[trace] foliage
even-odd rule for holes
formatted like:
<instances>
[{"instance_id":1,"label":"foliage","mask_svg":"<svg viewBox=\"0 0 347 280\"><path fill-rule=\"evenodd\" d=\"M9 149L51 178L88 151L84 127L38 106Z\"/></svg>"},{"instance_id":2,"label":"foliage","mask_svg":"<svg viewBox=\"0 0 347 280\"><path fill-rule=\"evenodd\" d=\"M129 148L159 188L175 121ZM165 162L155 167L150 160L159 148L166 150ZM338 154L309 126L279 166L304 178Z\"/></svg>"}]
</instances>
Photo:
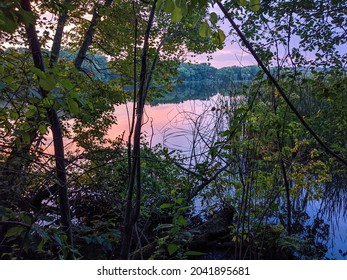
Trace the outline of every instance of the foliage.
<instances>
[{"instance_id":1,"label":"foliage","mask_svg":"<svg viewBox=\"0 0 347 280\"><path fill-rule=\"evenodd\" d=\"M272 85L262 76L257 66L215 68L208 64L185 63L185 52L211 53L224 47L226 35L221 29L221 15L208 9L208 0L181 1L175 0L133 1L41 1L37 0L31 11L17 1L3 1L0 5L0 41L11 47L0 49L0 259L64 259L69 258L92 259L132 258L179 259L208 257L211 249L205 241L211 242L215 251L221 243L230 258L250 259L267 258L324 259L327 249L326 240L330 237L329 227L323 219L305 215L307 203L324 201L335 178L345 178L345 170L313 141ZM239 23L246 36L254 45L300 113L328 145L341 155L347 156L346 81L344 43L345 5L343 1L298 1L294 3L279 1L238 0L225 3ZM221 94L200 112L181 112L184 122L190 125L192 132L186 152L182 153L160 146L151 147L141 130L145 103L178 102L194 98L205 99L217 91ZM112 139L108 136L109 129L118 123L116 105L129 101L135 106L129 112L129 132ZM33 46L28 47L29 29L35 26L39 29L41 64L33 63ZM48 141L71 143L59 152L50 150ZM225 225L215 217L229 209ZM64 223L64 204L73 219ZM212 230L205 227L211 220L216 222ZM66 201L62 202L62 188L67 192ZM315 56L305 57L303 52L314 52Z\"/></svg>"},{"instance_id":2,"label":"foliage","mask_svg":"<svg viewBox=\"0 0 347 280\"><path fill-rule=\"evenodd\" d=\"M241 23L240 25L247 38L252 41L259 54L263 54L264 61L271 61L278 65L290 65L293 67L299 67L308 65L326 67L337 67L339 70L347 62L345 61L346 55L345 50L346 38L343 27L346 22L346 18L343 11L346 7L345 1L296 1L295 3L286 1L273 1L263 0L261 4L260 12L255 12L249 9L238 9L238 1L226 1L225 6L234 10L233 14Z\"/></svg>"}]
</instances>

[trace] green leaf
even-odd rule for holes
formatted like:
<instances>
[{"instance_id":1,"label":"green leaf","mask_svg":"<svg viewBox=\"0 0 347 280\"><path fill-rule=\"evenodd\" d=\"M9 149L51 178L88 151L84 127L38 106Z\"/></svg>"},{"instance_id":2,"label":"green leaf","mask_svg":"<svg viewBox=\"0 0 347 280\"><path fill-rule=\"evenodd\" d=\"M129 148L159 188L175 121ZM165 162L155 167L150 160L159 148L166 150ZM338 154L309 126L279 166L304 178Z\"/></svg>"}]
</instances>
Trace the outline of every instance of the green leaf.
<instances>
[{"instance_id":1,"label":"green leaf","mask_svg":"<svg viewBox=\"0 0 347 280\"><path fill-rule=\"evenodd\" d=\"M245 108L239 108L234 111L234 115L241 115L247 111Z\"/></svg>"},{"instance_id":2,"label":"green leaf","mask_svg":"<svg viewBox=\"0 0 347 280\"><path fill-rule=\"evenodd\" d=\"M14 110L11 110L9 111L11 119L15 119L15 120L19 118L19 116L18 112Z\"/></svg>"},{"instance_id":3,"label":"green leaf","mask_svg":"<svg viewBox=\"0 0 347 280\"><path fill-rule=\"evenodd\" d=\"M39 244L38 245L37 249L38 251L42 251L43 247L47 241L47 239L46 238L42 238Z\"/></svg>"},{"instance_id":4,"label":"green leaf","mask_svg":"<svg viewBox=\"0 0 347 280\"><path fill-rule=\"evenodd\" d=\"M75 100L79 100L80 99L79 94L77 91L71 91L69 95L69 97L75 99Z\"/></svg>"},{"instance_id":5,"label":"green leaf","mask_svg":"<svg viewBox=\"0 0 347 280\"><path fill-rule=\"evenodd\" d=\"M222 45L223 42L224 43L226 37L223 30L219 29L218 28L218 33L219 39Z\"/></svg>"},{"instance_id":6,"label":"green leaf","mask_svg":"<svg viewBox=\"0 0 347 280\"><path fill-rule=\"evenodd\" d=\"M250 0L250 9L255 12L259 11L260 9L260 0Z\"/></svg>"},{"instance_id":7,"label":"green leaf","mask_svg":"<svg viewBox=\"0 0 347 280\"><path fill-rule=\"evenodd\" d=\"M279 205L276 203L272 203L270 206L271 210L274 211L278 211L279 209Z\"/></svg>"},{"instance_id":8,"label":"green leaf","mask_svg":"<svg viewBox=\"0 0 347 280\"><path fill-rule=\"evenodd\" d=\"M23 132L21 136L22 136L23 143L26 144L31 144L31 138L29 133L25 132Z\"/></svg>"},{"instance_id":9,"label":"green leaf","mask_svg":"<svg viewBox=\"0 0 347 280\"><path fill-rule=\"evenodd\" d=\"M71 98L67 98L67 102L69 110L72 114L78 114L79 110L79 106L77 102L73 99Z\"/></svg>"},{"instance_id":10,"label":"green leaf","mask_svg":"<svg viewBox=\"0 0 347 280\"><path fill-rule=\"evenodd\" d=\"M49 74L46 73L35 67L31 67L30 69L32 73L34 73L39 79L39 84L44 90L49 91L53 89L56 85L56 81L53 75Z\"/></svg>"},{"instance_id":11,"label":"green leaf","mask_svg":"<svg viewBox=\"0 0 347 280\"><path fill-rule=\"evenodd\" d=\"M172 13L174 11L175 7L176 7L174 2L172 1L174 0L166 0L164 3L164 5L163 10L167 13Z\"/></svg>"},{"instance_id":12,"label":"green leaf","mask_svg":"<svg viewBox=\"0 0 347 280\"><path fill-rule=\"evenodd\" d=\"M25 26L27 26L31 24L35 24L36 18L32 13L24 10L23 9L19 9L16 14L22 23L24 23Z\"/></svg>"},{"instance_id":13,"label":"green leaf","mask_svg":"<svg viewBox=\"0 0 347 280\"><path fill-rule=\"evenodd\" d=\"M13 227L9 229L5 235L5 237L19 236L24 230L25 232L25 228L23 227L19 227L19 226L17 227Z\"/></svg>"},{"instance_id":14,"label":"green leaf","mask_svg":"<svg viewBox=\"0 0 347 280\"><path fill-rule=\"evenodd\" d=\"M180 8L181 8L182 12L182 14L186 14L187 10L187 1L185 0L175 0L175 5Z\"/></svg>"},{"instance_id":15,"label":"green leaf","mask_svg":"<svg viewBox=\"0 0 347 280\"><path fill-rule=\"evenodd\" d=\"M212 24L216 24L218 20L218 17L216 13L214 12L213 11L210 15L210 20Z\"/></svg>"},{"instance_id":16,"label":"green leaf","mask_svg":"<svg viewBox=\"0 0 347 280\"><path fill-rule=\"evenodd\" d=\"M0 10L0 30L2 30L5 32L10 33L14 33L18 26L15 16L12 11L4 11Z\"/></svg>"},{"instance_id":17,"label":"green leaf","mask_svg":"<svg viewBox=\"0 0 347 280\"><path fill-rule=\"evenodd\" d=\"M156 11L161 11L165 2L165 0L158 0L156 6Z\"/></svg>"},{"instance_id":18,"label":"green leaf","mask_svg":"<svg viewBox=\"0 0 347 280\"><path fill-rule=\"evenodd\" d=\"M190 209L190 206L186 206L178 208L178 211L183 212Z\"/></svg>"},{"instance_id":19,"label":"green leaf","mask_svg":"<svg viewBox=\"0 0 347 280\"><path fill-rule=\"evenodd\" d=\"M158 225L155 229L156 231L168 229L171 229L175 226L172 224L162 224Z\"/></svg>"},{"instance_id":20,"label":"green leaf","mask_svg":"<svg viewBox=\"0 0 347 280\"><path fill-rule=\"evenodd\" d=\"M148 50L148 55L153 57L157 55L157 49L153 47L150 47Z\"/></svg>"},{"instance_id":21,"label":"green leaf","mask_svg":"<svg viewBox=\"0 0 347 280\"><path fill-rule=\"evenodd\" d=\"M46 78L43 78L39 80L39 84L44 90L49 91L53 89L56 85L56 81L53 76L48 74L47 76L46 74Z\"/></svg>"},{"instance_id":22,"label":"green leaf","mask_svg":"<svg viewBox=\"0 0 347 280\"><path fill-rule=\"evenodd\" d=\"M223 31L219 29L218 30L218 31L214 33L213 37L213 41L215 44L222 45L224 43L225 39L225 35Z\"/></svg>"},{"instance_id":23,"label":"green leaf","mask_svg":"<svg viewBox=\"0 0 347 280\"><path fill-rule=\"evenodd\" d=\"M175 6L175 8L172 13L172 16L171 17L173 22L179 22L182 18L183 17L182 8Z\"/></svg>"},{"instance_id":24,"label":"green leaf","mask_svg":"<svg viewBox=\"0 0 347 280\"><path fill-rule=\"evenodd\" d=\"M91 111L92 109L93 111L94 107L93 103L88 100L86 100L85 103Z\"/></svg>"},{"instance_id":25,"label":"green leaf","mask_svg":"<svg viewBox=\"0 0 347 280\"><path fill-rule=\"evenodd\" d=\"M43 124L39 124L39 132L42 134L46 134L48 131L47 126Z\"/></svg>"},{"instance_id":26,"label":"green leaf","mask_svg":"<svg viewBox=\"0 0 347 280\"><path fill-rule=\"evenodd\" d=\"M235 189L239 189L243 188L243 184L237 181L234 181L233 184L235 188Z\"/></svg>"},{"instance_id":27,"label":"green leaf","mask_svg":"<svg viewBox=\"0 0 347 280\"><path fill-rule=\"evenodd\" d=\"M183 198L176 198L178 199L174 199L175 203L180 205L180 203L181 205L184 200Z\"/></svg>"},{"instance_id":28,"label":"green leaf","mask_svg":"<svg viewBox=\"0 0 347 280\"><path fill-rule=\"evenodd\" d=\"M31 105L31 107L30 105L28 109L25 113L24 116L27 118L29 118L35 115L37 111L36 107Z\"/></svg>"},{"instance_id":29,"label":"green leaf","mask_svg":"<svg viewBox=\"0 0 347 280\"><path fill-rule=\"evenodd\" d=\"M67 90L72 90L74 86L73 85L68 79L62 79L60 82L61 85Z\"/></svg>"},{"instance_id":30,"label":"green leaf","mask_svg":"<svg viewBox=\"0 0 347 280\"><path fill-rule=\"evenodd\" d=\"M167 248L169 255L171 255L175 253L179 249L179 245L172 243L170 243Z\"/></svg>"},{"instance_id":31,"label":"green leaf","mask_svg":"<svg viewBox=\"0 0 347 280\"><path fill-rule=\"evenodd\" d=\"M182 226L187 225L187 221L186 220L183 216L179 216L177 220L176 218L176 223L177 225L181 225Z\"/></svg>"},{"instance_id":32,"label":"green leaf","mask_svg":"<svg viewBox=\"0 0 347 280\"><path fill-rule=\"evenodd\" d=\"M161 205L160 204L160 209L163 209L172 208L173 204L169 203L165 203Z\"/></svg>"},{"instance_id":33,"label":"green leaf","mask_svg":"<svg viewBox=\"0 0 347 280\"><path fill-rule=\"evenodd\" d=\"M209 1L207 0L198 0L198 4L200 8L204 9L207 8L208 4Z\"/></svg>"},{"instance_id":34,"label":"green leaf","mask_svg":"<svg viewBox=\"0 0 347 280\"><path fill-rule=\"evenodd\" d=\"M201 23L199 31L199 35L202 37L209 37L211 34L211 29L208 23L207 22L206 20L205 22Z\"/></svg>"},{"instance_id":35,"label":"green leaf","mask_svg":"<svg viewBox=\"0 0 347 280\"><path fill-rule=\"evenodd\" d=\"M63 237L65 236L64 235L58 234L54 234L52 238L53 238L53 239L60 247L64 247L64 241L67 239Z\"/></svg>"},{"instance_id":36,"label":"green leaf","mask_svg":"<svg viewBox=\"0 0 347 280\"><path fill-rule=\"evenodd\" d=\"M30 71L36 75L41 79L45 79L46 77L46 73L35 67L32 67L31 66Z\"/></svg>"},{"instance_id":37,"label":"green leaf","mask_svg":"<svg viewBox=\"0 0 347 280\"><path fill-rule=\"evenodd\" d=\"M247 6L247 1L245 0L238 0L238 4L241 6Z\"/></svg>"},{"instance_id":38,"label":"green leaf","mask_svg":"<svg viewBox=\"0 0 347 280\"><path fill-rule=\"evenodd\" d=\"M21 129L19 130L26 131L30 131L31 129L31 125L27 122L22 123L19 127Z\"/></svg>"},{"instance_id":39,"label":"green leaf","mask_svg":"<svg viewBox=\"0 0 347 280\"><path fill-rule=\"evenodd\" d=\"M54 99L53 101L52 96L49 95L49 96L43 99L42 102L42 103L45 108L49 108L50 107L54 104Z\"/></svg>"}]
</instances>

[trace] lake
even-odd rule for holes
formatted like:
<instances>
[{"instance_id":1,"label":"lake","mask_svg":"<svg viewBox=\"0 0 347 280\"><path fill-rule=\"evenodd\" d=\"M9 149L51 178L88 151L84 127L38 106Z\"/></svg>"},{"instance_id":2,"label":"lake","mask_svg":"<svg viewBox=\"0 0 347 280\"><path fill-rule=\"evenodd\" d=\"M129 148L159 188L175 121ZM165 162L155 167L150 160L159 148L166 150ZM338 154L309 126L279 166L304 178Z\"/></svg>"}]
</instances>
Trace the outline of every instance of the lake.
<instances>
[{"instance_id":1,"label":"lake","mask_svg":"<svg viewBox=\"0 0 347 280\"><path fill-rule=\"evenodd\" d=\"M231 98L217 94L206 100L189 100L176 104L161 104L154 106L147 105L145 108L145 117L142 130L143 135L150 146L159 144L171 150L179 150L189 158L195 158L187 165L191 167L197 162L205 160L208 156L206 155L209 149L209 144L219 141L219 132L224 131L233 115L225 114L227 108L234 108L243 100L242 96ZM328 250L326 257L330 259L346 259L347 257L343 253L347 251L347 222L344 213L345 208L344 204L334 208L335 200L333 198L328 201L314 200L304 202L300 201L295 204L300 206L297 211L304 211L307 215L303 222L303 226L315 223L315 218L319 218L329 225L329 240L319 240L327 246ZM130 102L114 108L118 123L111 128L108 134L110 139L115 139L124 133L124 139L127 139L130 125L129 121L129 117L133 104ZM195 205L199 208L199 199L197 199ZM340 193L341 200L343 200Z\"/></svg>"}]
</instances>

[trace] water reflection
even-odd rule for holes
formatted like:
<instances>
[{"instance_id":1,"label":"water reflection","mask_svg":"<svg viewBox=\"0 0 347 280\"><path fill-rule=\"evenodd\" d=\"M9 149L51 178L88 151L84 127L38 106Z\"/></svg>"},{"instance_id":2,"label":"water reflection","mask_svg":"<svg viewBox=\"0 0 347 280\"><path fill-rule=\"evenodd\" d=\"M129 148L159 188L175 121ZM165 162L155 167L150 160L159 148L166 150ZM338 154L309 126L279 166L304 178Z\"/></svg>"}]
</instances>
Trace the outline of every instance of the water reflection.
<instances>
[{"instance_id":1,"label":"water reflection","mask_svg":"<svg viewBox=\"0 0 347 280\"><path fill-rule=\"evenodd\" d=\"M329 246L329 250L327 256L332 258L341 259L347 259L347 215L347 183L346 176L333 176L333 179L331 183L327 183L325 187L325 199L319 204L319 208L318 213L329 223L330 227L330 235L331 237Z\"/></svg>"}]
</instances>

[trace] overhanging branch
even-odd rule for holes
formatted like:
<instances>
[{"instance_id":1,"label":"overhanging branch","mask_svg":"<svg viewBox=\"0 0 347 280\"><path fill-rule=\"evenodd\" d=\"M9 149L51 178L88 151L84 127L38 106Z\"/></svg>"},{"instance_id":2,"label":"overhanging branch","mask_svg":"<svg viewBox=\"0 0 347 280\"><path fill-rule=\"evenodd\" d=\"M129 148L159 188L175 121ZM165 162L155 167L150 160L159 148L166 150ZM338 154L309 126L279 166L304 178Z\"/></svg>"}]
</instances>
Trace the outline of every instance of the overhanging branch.
<instances>
[{"instance_id":1,"label":"overhanging branch","mask_svg":"<svg viewBox=\"0 0 347 280\"><path fill-rule=\"evenodd\" d=\"M235 22L231 17L228 12L220 1L221 0L215 0L215 1L223 13L226 18L230 23L246 47L250 52L257 62L263 71L276 88L282 97L299 120L301 123L325 151L328 154L332 156L342 163L347 167L347 160L337 154L328 147L308 124L301 115L289 99L282 88L277 81L266 67L248 40Z\"/></svg>"}]
</instances>

